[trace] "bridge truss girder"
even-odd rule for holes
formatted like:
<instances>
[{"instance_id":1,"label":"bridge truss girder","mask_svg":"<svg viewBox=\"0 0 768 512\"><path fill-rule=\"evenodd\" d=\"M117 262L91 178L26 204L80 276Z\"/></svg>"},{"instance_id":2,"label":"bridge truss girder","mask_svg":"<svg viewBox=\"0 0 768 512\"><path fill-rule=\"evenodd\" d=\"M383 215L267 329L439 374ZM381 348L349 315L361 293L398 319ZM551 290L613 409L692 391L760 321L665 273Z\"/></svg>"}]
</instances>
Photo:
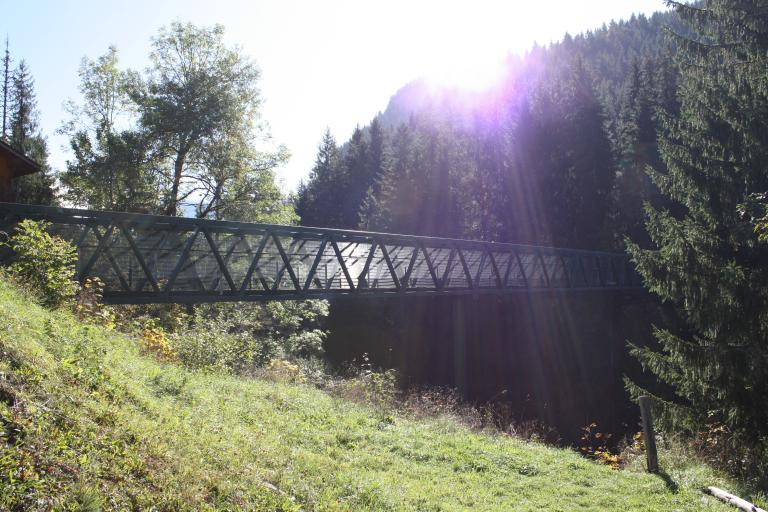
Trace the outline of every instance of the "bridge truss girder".
<instances>
[{"instance_id":1,"label":"bridge truss girder","mask_svg":"<svg viewBox=\"0 0 768 512\"><path fill-rule=\"evenodd\" d=\"M643 286L626 255L602 252L320 228L258 224L0 203L1 228L8 233L19 220L26 218L51 222L51 232L73 242L78 250L77 276L80 281L96 276L105 283L104 300L109 303L176 303L358 297L394 297L419 295L501 294L552 291L640 290Z\"/></svg>"}]
</instances>

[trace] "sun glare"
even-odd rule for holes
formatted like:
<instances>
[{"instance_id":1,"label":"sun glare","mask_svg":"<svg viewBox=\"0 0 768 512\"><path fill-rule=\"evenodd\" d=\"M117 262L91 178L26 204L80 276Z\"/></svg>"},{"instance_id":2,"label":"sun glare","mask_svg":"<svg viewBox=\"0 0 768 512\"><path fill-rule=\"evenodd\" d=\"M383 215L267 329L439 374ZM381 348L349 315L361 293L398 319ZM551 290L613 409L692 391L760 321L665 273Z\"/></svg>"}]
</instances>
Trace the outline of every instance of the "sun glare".
<instances>
[{"instance_id":1,"label":"sun glare","mask_svg":"<svg viewBox=\"0 0 768 512\"><path fill-rule=\"evenodd\" d=\"M498 83L502 79L503 64L515 35L503 31L499 31L495 21L488 18L489 10L480 6L475 9L469 9L458 4L448 3L437 12L433 4L425 3L414 9L411 15L417 20L416 24L421 31L421 37L416 41L411 53L411 60L419 69L419 74L430 84L437 87L454 88L476 91L487 89Z\"/></svg>"},{"instance_id":2,"label":"sun glare","mask_svg":"<svg viewBox=\"0 0 768 512\"><path fill-rule=\"evenodd\" d=\"M481 91L489 89L500 83L503 75L503 67L501 62L474 61L455 61L445 66L435 67L425 72L424 78L429 85L438 88L454 88L471 91Z\"/></svg>"},{"instance_id":3,"label":"sun glare","mask_svg":"<svg viewBox=\"0 0 768 512\"><path fill-rule=\"evenodd\" d=\"M423 76L427 82L439 87L455 88L478 91L490 88L497 84L502 78L504 54L504 47L500 48L487 39L484 34L478 32L469 37L464 37L452 40L445 33L441 33L435 39L441 43L429 45L425 50L425 55L421 63Z\"/></svg>"}]
</instances>

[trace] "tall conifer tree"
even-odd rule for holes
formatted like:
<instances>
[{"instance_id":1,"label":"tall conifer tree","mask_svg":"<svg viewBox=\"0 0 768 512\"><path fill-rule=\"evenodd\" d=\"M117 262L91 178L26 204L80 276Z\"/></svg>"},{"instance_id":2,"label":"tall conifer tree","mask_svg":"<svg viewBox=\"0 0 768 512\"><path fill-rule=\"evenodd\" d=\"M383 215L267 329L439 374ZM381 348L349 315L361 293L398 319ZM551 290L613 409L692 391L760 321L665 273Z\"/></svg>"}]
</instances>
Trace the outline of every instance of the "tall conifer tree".
<instances>
[{"instance_id":1,"label":"tall conifer tree","mask_svg":"<svg viewBox=\"0 0 768 512\"><path fill-rule=\"evenodd\" d=\"M391 144L391 159L381 178L379 186L380 190L376 206L369 219L369 228L379 231L389 231L403 233L411 232L414 219L413 209L417 203L414 197L417 192L412 181L412 174L415 170L412 163L414 142L411 128L406 124L402 124L395 130Z\"/></svg>"},{"instance_id":2,"label":"tall conifer tree","mask_svg":"<svg viewBox=\"0 0 768 512\"><path fill-rule=\"evenodd\" d=\"M359 215L360 209L371 182L370 177L370 169L368 157L368 143L362 129L358 126L354 131L351 138L345 146L342 164L342 176L337 182L339 197L341 201L337 207L341 209L342 214L341 227L348 228L356 228L359 223Z\"/></svg>"},{"instance_id":3,"label":"tall conifer tree","mask_svg":"<svg viewBox=\"0 0 768 512\"><path fill-rule=\"evenodd\" d=\"M2 106L2 131L0 134L0 139L6 140L7 134L8 109L10 76L10 63L11 63L8 38L6 37L5 51L3 61L3 65Z\"/></svg>"},{"instance_id":4,"label":"tall conifer tree","mask_svg":"<svg viewBox=\"0 0 768 512\"><path fill-rule=\"evenodd\" d=\"M751 194L768 190L768 14L762 2L737 0L707 0L695 6L672 4L693 29L694 38L675 37L682 74L679 90L681 109L679 116L668 116L660 147L666 170L651 175L666 197L678 205L675 211L647 207L647 229L655 248L645 250L630 242L629 250L648 287L665 301L674 304L689 327L682 332L660 329L655 332L661 348L633 347L633 351L643 365L675 390L672 395L663 395L670 417L693 429L712 424L723 425L738 438L756 441L768 435L768 247L759 243L750 223L738 214L739 207Z\"/></svg>"},{"instance_id":5,"label":"tall conifer tree","mask_svg":"<svg viewBox=\"0 0 768 512\"><path fill-rule=\"evenodd\" d=\"M19 151L39 164L43 171L18 178L14 182L14 200L18 202L38 204L51 204L54 200L54 183L47 164L48 152L47 143L39 129L39 115L34 87L34 81L25 60L21 60L12 77L9 95L9 130L10 134L9 143Z\"/></svg>"},{"instance_id":6,"label":"tall conifer tree","mask_svg":"<svg viewBox=\"0 0 768 512\"><path fill-rule=\"evenodd\" d=\"M367 175L363 179L369 183L368 189L360 207L360 229L371 229L371 221L381 209L382 188L385 177L388 173L391 161L387 134L376 117L369 126L368 139L368 166Z\"/></svg>"},{"instance_id":7,"label":"tall conifer tree","mask_svg":"<svg viewBox=\"0 0 768 512\"><path fill-rule=\"evenodd\" d=\"M326 129L318 148L315 164L310 172L309 181L301 185L298 194L296 209L303 225L330 227L342 227L342 220L340 204L342 183L340 155L339 149L330 129Z\"/></svg>"},{"instance_id":8,"label":"tall conifer tree","mask_svg":"<svg viewBox=\"0 0 768 512\"><path fill-rule=\"evenodd\" d=\"M651 65L647 62L642 65L637 59L633 64L623 90L614 143L617 165L615 188L613 192L613 206L611 214L611 231L614 235L613 245L619 248L623 246L623 237L628 237L646 248L649 242L645 229L643 203L652 199L656 191L646 171L648 164L657 169L660 165L656 140L657 126L655 111L657 104L657 94L652 74Z\"/></svg>"}]
</instances>

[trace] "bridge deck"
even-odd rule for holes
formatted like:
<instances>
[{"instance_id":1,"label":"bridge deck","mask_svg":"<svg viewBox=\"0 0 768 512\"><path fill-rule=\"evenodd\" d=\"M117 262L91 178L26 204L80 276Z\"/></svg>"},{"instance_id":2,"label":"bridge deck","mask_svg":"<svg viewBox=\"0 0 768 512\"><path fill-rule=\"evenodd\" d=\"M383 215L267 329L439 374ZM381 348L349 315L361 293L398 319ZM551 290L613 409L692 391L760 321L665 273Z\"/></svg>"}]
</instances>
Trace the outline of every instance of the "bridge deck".
<instances>
[{"instance_id":1,"label":"bridge deck","mask_svg":"<svg viewBox=\"0 0 768 512\"><path fill-rule=\"evenodd\" d=\"M76 244L78 252L77 279L96 275L105 282L105 302L117 303L201 302L417 295L472 294L501 294L563 289L572 291L641 289L641 280L624 254L332 229L246 223L0 203L0 229L9 233L20 219L46 220L52 224L50 231Z\"/></svg>"}]
</instances>

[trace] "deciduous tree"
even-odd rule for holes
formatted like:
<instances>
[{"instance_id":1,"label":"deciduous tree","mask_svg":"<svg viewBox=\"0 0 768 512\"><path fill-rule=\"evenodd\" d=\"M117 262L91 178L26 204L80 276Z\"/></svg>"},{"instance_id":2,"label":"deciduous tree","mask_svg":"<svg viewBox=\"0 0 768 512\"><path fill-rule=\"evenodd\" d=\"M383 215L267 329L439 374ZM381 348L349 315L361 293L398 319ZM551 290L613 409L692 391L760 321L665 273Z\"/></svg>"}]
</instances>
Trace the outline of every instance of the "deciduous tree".
<instances>
[{"instance_id":1,"label":"deciduous tree","mask_svg":"<svg viewBox=\"0 0 768 512\"><path fill-rule=\"evenodd\" d=\"M130 96L137 106L140 127L155 160L163 196L163 212L168 215L179 215L183 206L193 206L197 216L220 216L235 189L249 183L257 183L249 175L280 162L288 155L284 150L271 153L256 150L257 144L266 142L263 128L259 123L260 94L256 84L260 73L255 65L236 48L228 48L223 41L224 29L219 25L209 28L176 22L163 29L153 41L151 64L144 77L132 72Z\"/></svg>"},{"instance_id":2,"label":"deciduous tree","mask_svg":"<svg viewBox=\"0 0 768 512\"><path fill-rule=\"evenodd\" d=\"M118 53L116 47L110 47L107 53L94 60L83 58L79 71L82 103L78 104L71 100L65 105L71 117L59 130L68 136L74 158L67 161L67 169L59 175L66 188L65 197L76 204L98 209L138 211L153 211L158 201L156 188L142 135L131 126L131 106L127 95L125 75L118 67Z\"/></svg>"}]
</instances>

